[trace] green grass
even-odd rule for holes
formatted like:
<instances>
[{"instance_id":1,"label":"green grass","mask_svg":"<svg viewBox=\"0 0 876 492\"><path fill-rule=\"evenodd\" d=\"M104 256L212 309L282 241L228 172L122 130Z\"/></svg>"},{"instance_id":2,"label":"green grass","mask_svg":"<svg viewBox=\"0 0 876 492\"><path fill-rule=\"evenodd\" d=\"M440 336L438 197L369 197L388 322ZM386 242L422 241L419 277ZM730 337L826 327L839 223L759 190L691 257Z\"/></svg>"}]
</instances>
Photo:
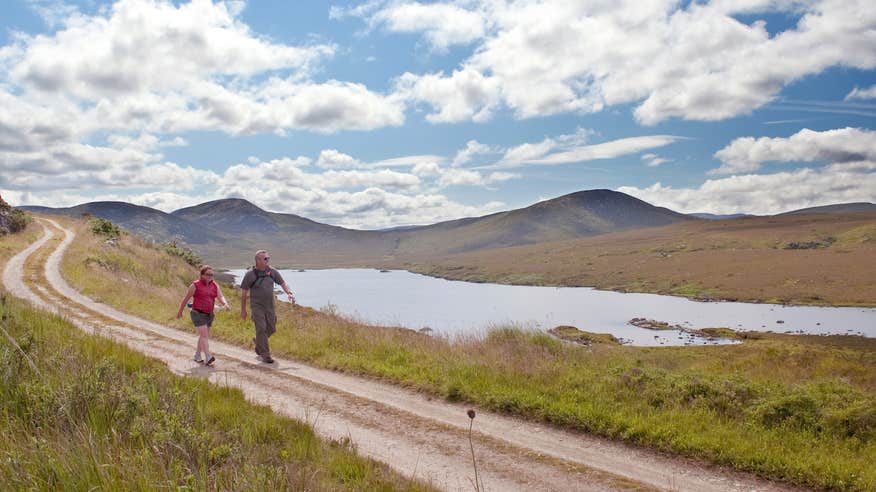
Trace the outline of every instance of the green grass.
<instances>
[{"instance_id":1,"label":"green grass","mask_svg":"<svg viewBox=\"0 0 876 492\"><path fill-rule=\"evenodd\" d=\"M378 378L451 400L471 402L485 408L702 459L802 485L847 490L876 490L876 383L876 340L857 337L821 337L745 334L745 343L730 346L645 348L595 344L589 347L572 346L543 333L512 328L497 328L484 336L445 340L402 329L365 326L327 312L280 304L278 333L270 340L274 353L304 360L316 365ZM138 254L160 271L148 273L155 278L180 278L171 272L185 265L154 248L151 253L126 240L115 246L93 243L84 235L65 260L63 268L74 285L132 313L190 331L189 323L172 319L187 284L196 277L193 268L171 287L154 286L136 291L113 288L121 279L138 282L127 269L112 270L95 263L84 266L88 255ZM240 296L227 285L223 288L234 309L218 314L213 335L247 347L252 341L252 325L237 318Z\"/></svg>"},{"instance_id":2,"label":"green grass","mask_svg":"<svg viewBox=\"0 0 876 492\"><path fill-rule=\"evenodd\" d=\"M384 466L357 456L347 443L325 442L316 437L307 425L274 415L269 408L248 404L239 390L214 386L202 380L175 376L158 363L110 341L82 334L65 320L25 306L19 301L5 298L0 306L0 323L18 347L4 336L0 342L0 479L6 490L147 490L166 489L189 490L422 490L426 487L389 472Z\"/></svg>"}]
</instances>

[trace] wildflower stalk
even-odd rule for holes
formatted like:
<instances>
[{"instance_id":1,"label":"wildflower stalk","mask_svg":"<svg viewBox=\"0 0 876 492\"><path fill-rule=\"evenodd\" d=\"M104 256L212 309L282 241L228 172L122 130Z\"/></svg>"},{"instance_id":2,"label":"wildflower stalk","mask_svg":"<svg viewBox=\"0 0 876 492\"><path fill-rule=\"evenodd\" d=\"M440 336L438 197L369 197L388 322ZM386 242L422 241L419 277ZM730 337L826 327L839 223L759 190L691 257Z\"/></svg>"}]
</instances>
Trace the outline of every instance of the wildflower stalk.
<instances>
[{"instance_id":1,"label":"wildflower stalk","mask_svg":"<svg viewBox=\"0 0 876 492\"><path fill-rule=\"evenodd\" d=\"M468 436L470 445L475 476L476 491L480 492L480 485L477 468L472 439L471 435L472 431L473 421L476 415L474 409L468 409L467 414L470 419L470 424Z\"/></svg>"}]
</instances>

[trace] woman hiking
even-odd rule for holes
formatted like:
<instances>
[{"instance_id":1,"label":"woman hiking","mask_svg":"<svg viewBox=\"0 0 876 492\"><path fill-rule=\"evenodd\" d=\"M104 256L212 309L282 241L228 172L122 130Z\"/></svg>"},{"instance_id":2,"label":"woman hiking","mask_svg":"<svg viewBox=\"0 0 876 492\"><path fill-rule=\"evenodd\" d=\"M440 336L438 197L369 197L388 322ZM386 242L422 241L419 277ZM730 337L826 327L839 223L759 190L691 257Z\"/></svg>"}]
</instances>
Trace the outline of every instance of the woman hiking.
<instances>
[{"instance_id":1,"label":"woman hiking","mask_svg":"<svg viewBox=\"0 0 876 492\"><path fill-rule=\"evenodd\" d=\"M223 308L228 310L229 306L218 285L214 280L214 273L212 267L208 265L203 265L200 270L200 278L192 283L180 305L177 315L177 319L181 319L183 311L189 300L193 298L191 314L191 319L199 335L195 354L193 360L198 363L203 363L210 367L215 362L215 358L209 351L208 341L209 337L209 331L214 319L214 307L217 296Z\"/></svg>"}]
</instances>

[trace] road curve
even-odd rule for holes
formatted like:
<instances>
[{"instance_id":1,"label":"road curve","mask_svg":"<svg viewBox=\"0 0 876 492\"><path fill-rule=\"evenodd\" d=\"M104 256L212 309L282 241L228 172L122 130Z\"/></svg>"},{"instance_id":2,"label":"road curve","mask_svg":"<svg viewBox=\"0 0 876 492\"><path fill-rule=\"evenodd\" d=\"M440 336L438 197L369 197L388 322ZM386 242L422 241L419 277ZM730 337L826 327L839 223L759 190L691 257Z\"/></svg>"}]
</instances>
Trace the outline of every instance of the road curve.
<instances>
[{"instance_id":1,"label":"road curve","mask_svg":"<svg viewBox=\"0 0 876 492\"><path fill-rule=\"evenodd\" d=\"M250 350L211 339L211 347L219 360L217 369L202 367L190 361L196 335L138 318L87 298L71 287L60 275L60 261L75 235L51 219L38 219L46 234L7 262L2 281L9 292L47 310L64 314L80 329L112 338L167 364L169 369L180 374L206 378L217 384L239 387L252 402L271 406L274 411L309 423L319 435L333 440L351 439L360 454L382 461L404 475L428 482L444 490L472 490L475 486L467 433L469 423L464 406L441 401L394 386L312 367L293 360L278 358L273 366L257 363ZM704 491L774 491L795 489L739 472L701 464L599 438L478 410L473 438L480 478L490 490L592 490L647 489ZM26 259L39 249L48 247L57 230L64 235L44 264L45 285L40 285L41 274L25 270Z\"/></svg>"}]
</instances>

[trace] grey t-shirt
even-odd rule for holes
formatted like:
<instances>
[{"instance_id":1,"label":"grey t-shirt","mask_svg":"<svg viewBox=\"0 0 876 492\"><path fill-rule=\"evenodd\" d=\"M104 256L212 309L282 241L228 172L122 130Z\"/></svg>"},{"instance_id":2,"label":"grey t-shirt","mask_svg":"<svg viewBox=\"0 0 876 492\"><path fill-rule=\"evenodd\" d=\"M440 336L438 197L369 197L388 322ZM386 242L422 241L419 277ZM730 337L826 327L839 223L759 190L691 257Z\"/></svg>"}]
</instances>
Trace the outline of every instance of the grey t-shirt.
<instances>
[{"instance_id":1,"label":"grey t-shirt","mask_svg":"<svg viewBox=\"0 0 876 492\"><path fill-rule=\"evenodd\" d=\"M278 271L269 267L267 270L260 271L253 268L247 271L241 282L241 289L245 290L249 290L250 300L250 306L253 310L257 309L274 310L274 284L281 285L285 282Z\"/></svg>"}]
</instances>

